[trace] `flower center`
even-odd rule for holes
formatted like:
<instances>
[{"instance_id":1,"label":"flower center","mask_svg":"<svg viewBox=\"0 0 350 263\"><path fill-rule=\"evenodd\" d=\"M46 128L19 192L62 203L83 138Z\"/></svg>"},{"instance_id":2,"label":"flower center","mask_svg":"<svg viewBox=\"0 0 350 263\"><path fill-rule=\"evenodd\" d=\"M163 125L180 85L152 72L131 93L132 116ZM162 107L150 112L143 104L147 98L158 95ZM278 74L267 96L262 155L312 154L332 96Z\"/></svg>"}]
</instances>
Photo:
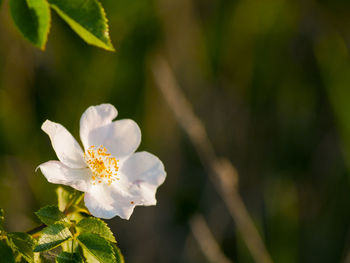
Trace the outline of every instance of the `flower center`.
<instances>
[{"instance_id":1,"label":"flower center","mask_svg":"<svg viewBox=\"0 0 350 263\"><path fill-rule=\"evenodd\" d=\"M92 146L87 149L84 154L84 159L87 164L93 173L92 180L93 180L93 184L105 182L109 185L116 180L120 180L117 176L118 168L119 170L118 164L118 160L109 153L108 153L106 148L102 146L96 147L97 146Z\"/></svg>"}]
</instances>

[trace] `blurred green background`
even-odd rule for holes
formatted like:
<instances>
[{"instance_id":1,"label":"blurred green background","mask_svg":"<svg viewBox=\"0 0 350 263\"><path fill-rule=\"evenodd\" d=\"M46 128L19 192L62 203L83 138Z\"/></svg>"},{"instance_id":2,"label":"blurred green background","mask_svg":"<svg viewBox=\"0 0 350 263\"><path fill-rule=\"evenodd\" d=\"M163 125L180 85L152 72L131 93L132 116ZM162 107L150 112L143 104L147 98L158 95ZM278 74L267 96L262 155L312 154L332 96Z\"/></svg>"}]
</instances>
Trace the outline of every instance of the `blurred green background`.
<instances>
[{"instance_id":1,"label":"blurred green background","mask_svg":"<svg viewBox=\"0 0 350 263\"><path fill-rule=\"evenodd\" d=\"M47 136L39 128L46 118L61 123L78 138L80 116L88 106L107 102L117 106L120 118L132 118L140 125L143 137L140 149L155 153L164 163L169 177L157 192L158 205L154 207L137 207L129 222L118 218L108 220L128 263L153 262L207 262L190 231L189 220L196 213L202 213L226 256L236 262L254 262L217 192L209 180L189 139L180 128L157 88L150 69L155 53L161 52L169 61L183 90L206 127L218 155L230 159L240 173L239 190L275 262L345 262L350 249L350 186L349 179L350 157L350 2L342 0L174 0L101 0L109 19L111 37L117 52L111 53L87 45L54 13L46 52L40 52L19 36L9 16L7 0L2 4L0 16L0 205L7 213L6 227L12 231L25 231L38 223L33 213L42 206L55 203L55 185L49 184L40 172L33 172L39 164L56 158Z\"/></svg>"}]
</instances>

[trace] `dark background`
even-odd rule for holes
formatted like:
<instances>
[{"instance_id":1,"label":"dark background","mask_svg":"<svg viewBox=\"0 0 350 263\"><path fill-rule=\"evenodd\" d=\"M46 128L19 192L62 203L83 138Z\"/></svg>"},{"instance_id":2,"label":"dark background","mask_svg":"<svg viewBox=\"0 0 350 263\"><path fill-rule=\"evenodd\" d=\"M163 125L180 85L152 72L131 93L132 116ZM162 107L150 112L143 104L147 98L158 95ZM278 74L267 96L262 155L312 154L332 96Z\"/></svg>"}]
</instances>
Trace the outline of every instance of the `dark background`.
<instances>
[{"instance_id":1,"label":"dark background","mask_svg":"<svg viewBox=\"0 0 350 263\"><path fill-rule=\"evenodd\" d=\"M126 221L117 217L107 222L113 230L128 263L165 262L208 262L190 232L189 219L196 213L202 214L227 257L236 262L254 262L223 202L210 181L189 139L179 126L156 85L150 69L155 53L161 52L168 59L181 87L204 124L217 154L232 161L240 175L240 193L275 262L343 262L350 249L350 195L349 190L350 140L350 64L349 56L350 38L350 2L343 0L234 0L101 0L109 19L111 38L117 51L113 54L86 44L54 13L46 52L42 52L34 48L18 34L9 16L7 0L2 4L0 15L0 206L5 209L7 217L6 226L11 231L26 231L38 223L33 213L42 206L55 203L55 185L48 183L42 174L33 172L39 164L56 158L47 136L39 128L46 118L61 123L78 139L80 116L88 106L106 102L114 104L119 112L118 118L132 118L141 126L143 139L139 150L146 150L155 154L163 161L167 171L167 179L157 192L158 205L154 207L137 207L130 220Z\"/></svg>"}]
</instances>

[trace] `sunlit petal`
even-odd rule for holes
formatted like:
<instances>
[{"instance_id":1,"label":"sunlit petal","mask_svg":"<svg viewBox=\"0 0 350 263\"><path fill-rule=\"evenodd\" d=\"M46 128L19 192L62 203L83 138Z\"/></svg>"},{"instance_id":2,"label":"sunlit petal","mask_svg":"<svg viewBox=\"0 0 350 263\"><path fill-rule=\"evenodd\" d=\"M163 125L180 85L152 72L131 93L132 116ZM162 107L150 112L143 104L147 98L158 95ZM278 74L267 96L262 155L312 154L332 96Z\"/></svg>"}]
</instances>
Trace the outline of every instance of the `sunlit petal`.
<instances>
[{"instance_id":1,"label":"sunlit petal","mask_svg":"<svg viewBox=\"0 0 350 263\"><path fill-rule=\"evenodd\" d=\"M88 140L90 145L95 145L97 146L102 145L106 147L110 153L118 159L121 159L134 153L140 144L141 140L141 132L139 126L133 120L129 119L125 119L116 121L115 121L105 126L92 130L89 135Z\"/></svg>"},{"instance_id":2,"label":"sunlit petal","mask_svg":"<svg viewBox=\"0 0 350 263\"><path fill-rule=\"evenodd\" d=\"M96 217L107 219L113 218L117 215L124 219L129 219L134 209L135 205L132 200L134 200L128 194L120 191L115 191L115 189L109 186L103 185L94 187L88 192L86 193L84 198L85 204L91 214Z\"/></svg>"},{"instance_id":3,"label":"sunlit petal","mask_svg":"<svg viewBox=\"0 0 350 263\"><path fill-rule=\"evenodd\" d=\"M49 135L52 145L54 149L59 160L66 165L72 168L82 168L87 167L83 159L83 152L79 144L65 127L64 128L61 124L46 120L41 127L43 131Z\"/></svg>"},{"instance_id":4,"label":"sunlit petal","mask_svg":"<svg viewBox=\"0 0 350 263\"><path fill-rule=\"evenodd\" d=\"M154 155L147 152L137 152L130 156L123 164L120 171L124 176L128 182L128 191L130 195L139 197L136 201L138 205L156 205L156 200L155 196L157 188L165 181L166 174L163 163Z\"/></svg>"},{"instance_id":5,"label":"sunlit petal","mask_svg":"<svg viewBox=\"0 0 350 263\"><path fill-rule=\"evenodd\" d=\"M116 117L118 113L116 109L113 105L109 104L103 104L95 106L90 106L83 114L80 120L80 137L85 149L89 148L88 139L89 133L93 130L102 126L104 126L112 122L112 120Z\"/></svg>"},{"instance_id":6,"label":"sunlit petal","mask_svg":"<svg viewBox=\"0 0 350 263\"><path fill-rule=\"evenodd\" d=\"M49 182L57 184L61 184L70 186L78 190L83 192L87 191L91 185L91 173L90 169L86 168L71 168L58 161L49 161L38 166L41 171Z\"/></svg>"}]
</instances>

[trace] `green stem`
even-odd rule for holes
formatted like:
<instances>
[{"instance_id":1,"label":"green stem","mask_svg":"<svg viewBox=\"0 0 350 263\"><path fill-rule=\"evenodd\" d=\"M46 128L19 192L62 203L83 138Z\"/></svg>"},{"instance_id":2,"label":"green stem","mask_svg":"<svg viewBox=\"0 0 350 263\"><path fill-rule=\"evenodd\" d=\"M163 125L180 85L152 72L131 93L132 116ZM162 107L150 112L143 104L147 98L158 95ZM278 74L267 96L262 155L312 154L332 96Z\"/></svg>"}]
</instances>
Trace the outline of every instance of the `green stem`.
<instances>
[{"instance_id":1,"label":"green stem","mask_svg":"<svg viewBox=\"0 0 350 263\"><path fill-rule=\"evenodd\" d=\"M79 203L82 199L84 196L84 194L80 194L76 196L72 199L70 201L67 205L64 211L62 212L67 215L68 214L69 214L68 212L71 206L75 204L79 204Z\"/></svg>"}]
</instances>

